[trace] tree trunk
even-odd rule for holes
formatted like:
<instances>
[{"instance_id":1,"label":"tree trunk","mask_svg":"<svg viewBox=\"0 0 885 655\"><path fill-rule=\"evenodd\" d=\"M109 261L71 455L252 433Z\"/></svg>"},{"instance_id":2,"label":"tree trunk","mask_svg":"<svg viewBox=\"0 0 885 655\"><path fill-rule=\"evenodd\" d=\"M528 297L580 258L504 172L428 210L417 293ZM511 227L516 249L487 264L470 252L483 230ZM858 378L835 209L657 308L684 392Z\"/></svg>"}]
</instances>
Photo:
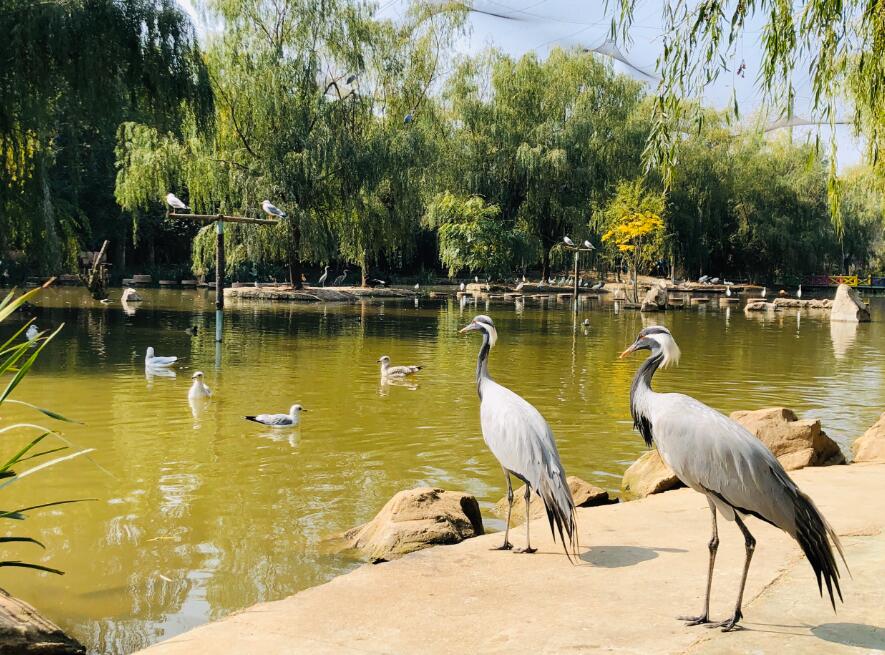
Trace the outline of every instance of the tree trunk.
<instances>
[{"instance_id":1,"label":"tree trunk","mask_svg":"<svg viewBox=\"0 0 885 655\"><path fill-rule=\"evenodd\" d=\"M542 263L542 282L549 279L550 271L550 248L545 244L543 244Z\"/></svg>"},{"instance_id":2,"label":"tree trunk","mask_svg":"<svg viewBox=\"0 0 885 655\"><path fill-rule=\"evenodd\" d=\"M361 282L360 286L364 288L367 286L368 266L368 259L366 254L364 250L360 259L361 277Z\"/></svg>"},{"instance_id":3,"label":"tree trunk","mask_svg":"<svg viewBox=\"0 0 885 655\"><path fill-rule=\"evenodd\" d=\"M289 219L291 225L290 234L289 263L290 283L293 289L299 290L303 288L302 279L302 267L300 259L300 247L301 233L300 228L294 219Z\"/></svg>"}]
</instances>

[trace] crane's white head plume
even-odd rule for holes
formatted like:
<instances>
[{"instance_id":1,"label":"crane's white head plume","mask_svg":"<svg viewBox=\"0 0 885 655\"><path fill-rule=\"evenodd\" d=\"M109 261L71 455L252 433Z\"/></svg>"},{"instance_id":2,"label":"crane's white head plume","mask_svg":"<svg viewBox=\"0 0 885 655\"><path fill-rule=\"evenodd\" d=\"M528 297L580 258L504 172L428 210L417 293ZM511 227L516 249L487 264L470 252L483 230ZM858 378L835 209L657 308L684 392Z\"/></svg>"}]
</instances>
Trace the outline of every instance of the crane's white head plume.
<instances>
[{"instance_id":1,"label":"crane's white head plume","mask_svg":"<svg viewBox=\"0 0 885 655\"><path fill-rule=\"evenodd\" d=\"M635 341L626 350L621 353L620 358L638 350L645 349L651 350L652 356L662 355L661 367L665 367L678 363L681 352L673 337L667 328L660 326L651 326L642 330Z\"/></svg>"},{"instance_id":2,"label":"crane's white head plume","mask_svg":"<svg viewBox=\"0 0 885 655\"><path fill-rule=\"evenodd\" d=\"M491 318L486 315L478 315L472 319L472 322L459 331L462 333L473 331L483 331L489 335L489 346L494 348L497 338L497 331Z\"/></svg>"}]
</instances>

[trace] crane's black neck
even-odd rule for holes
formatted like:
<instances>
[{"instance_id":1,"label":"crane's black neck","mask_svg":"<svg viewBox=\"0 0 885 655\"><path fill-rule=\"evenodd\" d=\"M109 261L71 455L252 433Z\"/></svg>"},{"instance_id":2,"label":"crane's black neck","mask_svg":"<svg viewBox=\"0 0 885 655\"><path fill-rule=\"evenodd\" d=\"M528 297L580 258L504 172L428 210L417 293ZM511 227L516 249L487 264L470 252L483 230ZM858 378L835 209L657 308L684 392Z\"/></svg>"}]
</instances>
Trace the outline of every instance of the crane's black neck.
<instances>
[{"instance_id":1,"label":"crane's black neck","mask_svg":"<svg viewBox=\"0 0 885 655\"><path fill-rule=\"evenodd\" d=\"M648 394L652 393L651 382L652 377L663 361L663 353L659 350L654 350L650 356L646 359L637 371L632 381L630 394L631 406L631 413L634 423L634 428L638 430L649 448L653 443L653 437L651 421L646 412L644 401Z\"/></svg>"},{"instance_id":2,"label":"crane's black neck","mask_svg":"<svg viewBox=\"0 0 885 655\"><path fill-rule=\"evenodd\" d=\"M481 400L482 397L481 382L483 378L489 379L488 366L488 357L490 349L490 338L488 333L483 329L483 340L481 348L479 352L477 363L476 374L477 391Z\"/></svg>"}]
</instances>

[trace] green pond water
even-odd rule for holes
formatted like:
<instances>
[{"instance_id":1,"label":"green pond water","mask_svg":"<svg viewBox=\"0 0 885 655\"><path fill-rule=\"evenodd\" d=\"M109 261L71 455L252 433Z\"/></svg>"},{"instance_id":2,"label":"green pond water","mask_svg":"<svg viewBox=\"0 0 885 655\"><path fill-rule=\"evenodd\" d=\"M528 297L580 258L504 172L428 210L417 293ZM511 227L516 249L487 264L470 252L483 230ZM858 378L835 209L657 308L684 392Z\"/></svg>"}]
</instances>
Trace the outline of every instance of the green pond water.
<instances>
[{"instance_id":1,"label":"green pond water","mask_svg":"<svg viewBox=\"0 0 885 655\"><path fill-rule=\"evenodd\" d=\"M711 305L649 316L623 311L606 302L581 311L576 326L567 302L472 303L450 298L318 305L229 302L222 345L215 347L213 297L205 291L144 290L145 300L129 315L118 304L95 304L78 288L46 292L33 312L41 329L65 323L65 329L47 349L16 396L82 421L83 425L58 425L76 446L96 448L90 460L79 458L35 475L4 491L4 508L70 498L97 499L38 512L23 524L3 525L8 534L28 534L47 544L45 552L30 544L5 547L5 558L35 561L66 571L64 576L3 568L1 587L28 601L97 653L126 653L260 601L277 599L325 581L360 564L330 550L324 539L371 518L395 491L424 484L470 492L480 499L490 530L502 525L489 511L506 489L501 470L482 442L473 372L480 338L456 332L477 312L492 315L501 338L490 359L491 374L533 403L553 426L566 472L615 491L625 468L643 451L642 439L632 430L628 404L630 380L641 358L616 359L644 325L668 325L683 350L681 366L656 375L656 388L689 393L725 412L783 404L805 417L821 418L826 431L846 449L883 411L885 301L872 298L873 324L839 324L795 310L747 318L738 306ZM243 420L242 415L285 411L297 401L310 410L297 430L273 431ZM380 385L377 359L387 353L395 364L422 364L426 368L408 385ZM174 377L146 376L143 359L146 346L179 358ZM186 398L193 370L202 370L215 396L196 417ZM3 421L35 417L6 406ZM5 438L3 455L14 451L22 439ZM200 327L196 338L184 333L189 324Z\"/></svg>"}]
</instances>

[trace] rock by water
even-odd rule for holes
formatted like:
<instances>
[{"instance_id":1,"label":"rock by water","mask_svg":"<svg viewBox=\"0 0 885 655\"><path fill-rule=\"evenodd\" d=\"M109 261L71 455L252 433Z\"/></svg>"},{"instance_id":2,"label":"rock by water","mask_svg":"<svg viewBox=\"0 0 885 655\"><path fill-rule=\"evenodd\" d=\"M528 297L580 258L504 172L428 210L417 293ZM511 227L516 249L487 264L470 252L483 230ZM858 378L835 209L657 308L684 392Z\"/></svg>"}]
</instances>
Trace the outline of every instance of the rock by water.
<instances>
[{"instance_id":1,"label":"rock by water","mask_svg":"<svg viewBox=\"0 0 885 655\"><path fill-rule=\"evenodd\" d=\"M653 284L646 293L641 304L640 312L652 312L665 310L668 303L668 294L666 288L658 284Z\"/></svg>"},{"instance_id":2,"label":"rock by water","mask_svg":"<svg viewBox=\"0 0 885 655\"><path fill-rule=\"evenodd\" d=\"M478 501L472 495L436 488L424 487L401 491L392 497L372 520L365 524L347 531L343 536L346 547L361 550L373 563L388 561L409 553L435 545L453 544L484 533Z\"/></svg>"},{"instance_id":3,"label":"rock by water","mask_svg":"<svg viewBox=\"0 0 885 655\"><path fill-rule=\"evenodd\" d=\"M750 411L735 411L729 417L738 422L763 442L772 452L787 470L794 470L810 466L825 466L846 463L844 455L837 444L823 431L819 420L798 420L795 413L790 409L782 407L776 407Z\"/></svg>"},{"instance_id":4,"label":"rock by water","mask_svg":"<svg viewBox=\"0 0 885 655\"><path fill-rule=\"evenodd\" d=\"M587 507L610 504L618 501L609 496L608 492L585 481L575 476L568 476L567 481L576 507ZM525 504L524 500L525 484L514 491L514 500L511 515L511 527L523 523L525 519ZM540 499L537 495L533 495L531 503L531 518L534 519L546 516L544 506ZM494 513L504 519L507 514L507 500L506 496L496 503Z\"/></svg>"},{"instance_id":5,"label":"rock by water","mask_svg":"<svg viewBox=\"0 0 885 655\"><path fill-rule=\"evenodd\" d=\"M67 635L56 625L41 615L30 605L10 595L0 588L0 653L13 653L51 655L85 655L86 649L78 641Z\"/></svg>"},{"instance_id":6,"label":"rock by water","mask_svg":"<svg viewBox=\"0 0 885 655\"><path fill-rule=\"evenodd\" d=\"M833 303L830 318L831 321L870 322L870 312L861 300L855 289L844 284L840 284L837 289Z\"/></svg>"},{"instance_id":7,"label":"rock by water","mask_svg":"<svg viewBox=\"0 0 885 655\"><path fill-rule=\"evenodd\" d=\"M627 500L643 498L649 495L659 493L684 486L674 473L664 462L656 449L652 449L642 454L627 470L622 479L621 485L622 499Z\"/></svg>"},{"instance_id":8,"label":"rock by water","mask_svg":"<svg viewBox=\"0 0 885 655\"><path fill-rule=\"evenodd\" d=\"M862 436L855 440L851 447L852 448L853 458L855 462L885 462L885 413L883 413L875 424L868 429Z\"/></svg>"}]
</instances>

